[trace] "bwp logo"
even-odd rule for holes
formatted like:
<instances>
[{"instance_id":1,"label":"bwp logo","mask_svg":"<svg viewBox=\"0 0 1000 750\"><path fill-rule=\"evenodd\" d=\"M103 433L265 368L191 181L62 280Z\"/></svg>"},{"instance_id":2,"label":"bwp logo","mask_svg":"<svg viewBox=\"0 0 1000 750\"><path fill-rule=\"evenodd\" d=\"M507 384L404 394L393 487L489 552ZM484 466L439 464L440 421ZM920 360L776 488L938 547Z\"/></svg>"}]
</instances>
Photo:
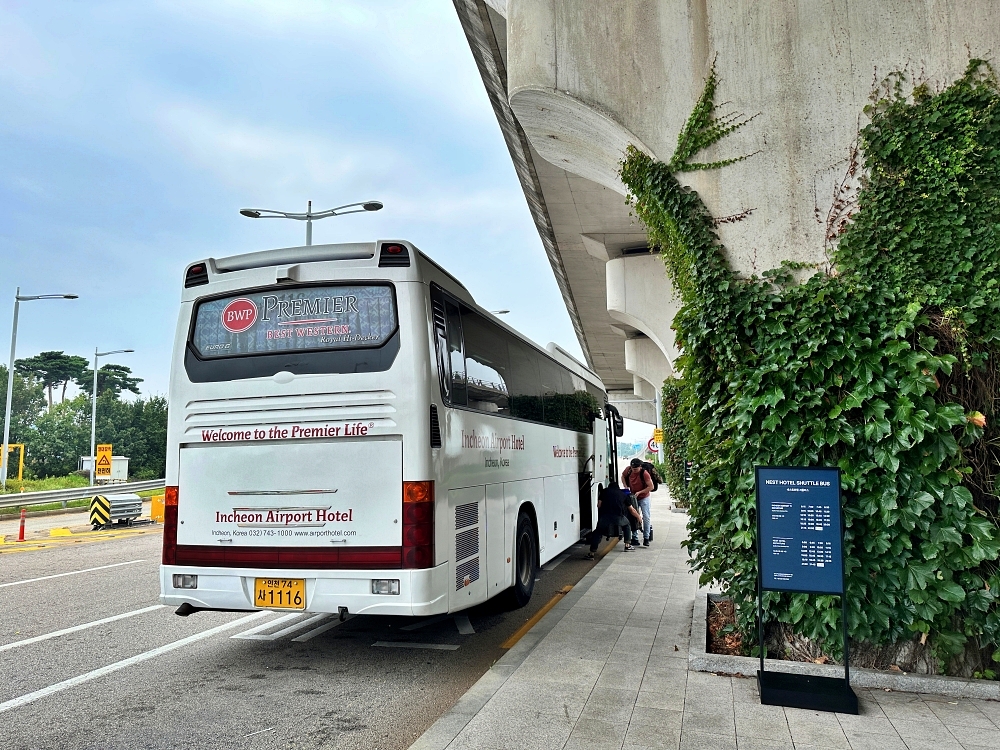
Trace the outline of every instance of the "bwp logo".
<instances>
[{"instance_id":1,"label":"bwp logo","mask_svg":"<svg viewBox=\"0 0 1000 750\"><path fill-rule=\"evenodd\" d=\"M222 312L221 321L225 329L233 333L244 332L254 324L257 318L257 307L253 302L245 298L240 298L234 300L227 305Z\"/></svg>"}]
</instances>

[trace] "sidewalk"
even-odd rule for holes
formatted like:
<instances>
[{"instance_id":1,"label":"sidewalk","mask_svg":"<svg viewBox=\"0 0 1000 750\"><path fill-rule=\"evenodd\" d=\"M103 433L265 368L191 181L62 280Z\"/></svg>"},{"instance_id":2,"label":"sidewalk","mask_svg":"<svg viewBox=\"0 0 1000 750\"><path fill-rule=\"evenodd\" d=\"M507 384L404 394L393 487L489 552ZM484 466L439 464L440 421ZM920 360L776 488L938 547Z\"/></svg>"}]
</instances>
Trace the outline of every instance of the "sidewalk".
<instances>
[{"instance_id":1,"label":"sidewalk","mask_svg":"<svg viewBox=\"0 0 1000 750\"><path fill-rule=\"evenodd\" d=\"M692 750L864 749L893 750L981 750L1000 748L1000 703L854 688L861 704L860 717L760 705L755 679L687 671L692 608L697 587L696 577L688 571L686 550L682 549L687 515L671 513L665 489L652 496L655 539L651 548L625 552L617 545L560 603L414 744L410 750L639 750L661 748Z\"/></svg>"}]
</instances>

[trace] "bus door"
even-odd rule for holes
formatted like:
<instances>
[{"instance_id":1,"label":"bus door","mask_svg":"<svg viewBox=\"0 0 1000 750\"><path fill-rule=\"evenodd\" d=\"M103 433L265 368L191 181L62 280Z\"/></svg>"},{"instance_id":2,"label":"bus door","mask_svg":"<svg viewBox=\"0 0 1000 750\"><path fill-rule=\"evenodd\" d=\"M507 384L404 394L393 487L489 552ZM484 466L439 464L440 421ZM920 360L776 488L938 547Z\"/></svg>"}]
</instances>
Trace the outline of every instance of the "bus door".
<instances>
[{"instance_id":1,"label":"bus door","mask_svg":"<svg viewBox=\"0 0 1000 750\"><path fill-rule=\"evenodd\" d=\"M608 485L607 474L608 468L608 442L607 421L595 417L593 421L592 437L593 454L588 461L587 471L579 473L579 498L580 530L581 538L594 528L597 516L597 501L599 489Z\"/></svg>"}]
</instances>

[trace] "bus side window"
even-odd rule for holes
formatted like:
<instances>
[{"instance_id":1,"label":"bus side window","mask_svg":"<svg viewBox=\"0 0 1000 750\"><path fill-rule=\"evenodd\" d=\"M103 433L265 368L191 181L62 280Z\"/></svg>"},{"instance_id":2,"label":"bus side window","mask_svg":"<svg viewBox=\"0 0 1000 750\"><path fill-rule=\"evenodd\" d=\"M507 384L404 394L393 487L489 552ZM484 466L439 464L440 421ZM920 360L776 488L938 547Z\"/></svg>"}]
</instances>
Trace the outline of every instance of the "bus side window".
<instances>
[{"instance_id":1,"label":"bus side window","mask_svg":"<svg viewBox=\"0 0 1000 750\"><path fill-rule=\"evenodd\" d=\"M451 404L463 406L467 405L467 384L465 354L463 344L463 331L462 320L458 305L446 299L447 338L451 380Z\"/></svg>"},{"instance_id":2,"label":"bus side window","mask_svg":"<svg viewBox=\"0 0 1000 750\"><path fill-rule=\"evenodd\" d=\"M550 360L542 359L539 363L540 367L543 407L543 419L545 423L556 426L567 426L566 401L566 394L573 391L568 373L564 372L562 368Z\"/></svg>"},{"instance_id":3,"label":"bus side window","mask_svg":"<svg viewBox=\"0 0 1000 750\"><path fill-rule=\"evenodd\" d=\"M506 375L509 369L507 340L499 329L474 312L466 310L463 315L463 329L466 352L466 360L469 400L468 406L481 411L502 415L510 415L509 396Z\"/></svg>"},{"instance_id":4,"label":"bus side window","mask_svg":"<svg viewBox=\"0 0 1000 750\"><path fill-rule=\"evenodd\" d=\"M436 360L440 387L445 403L452 403L452 380L448 342L447 329L446 309L443 294L437 289L432 287L432 310L433 316Z\"/></svg>"},{"instance_id":5,"label":"bus side window","mask_svg":"<svg viewBox=\"0 0 1000 750\"><path fill-rule=\"evenodd\" d=\"M539 422L543 421L542 401L538 368L538 356L531 348L519 341L508 339L510 358L510 369L508 375L508 385L510 400L510 411L512 416Z\"/></svg>"}]
</instances>

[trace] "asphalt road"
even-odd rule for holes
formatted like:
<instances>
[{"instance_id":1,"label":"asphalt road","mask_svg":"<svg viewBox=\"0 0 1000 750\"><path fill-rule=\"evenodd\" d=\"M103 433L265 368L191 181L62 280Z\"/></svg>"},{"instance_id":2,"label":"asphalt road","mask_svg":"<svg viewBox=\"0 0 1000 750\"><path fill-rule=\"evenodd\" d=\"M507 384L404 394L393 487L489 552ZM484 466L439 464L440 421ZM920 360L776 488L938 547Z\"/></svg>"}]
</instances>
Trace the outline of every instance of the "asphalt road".
<instances>
[{"instance_id":1,"label":"asphalt road","mask_svg":"<svg viewBox=\"0 0 1000 750\"><path fill-rule=\"evenodd\" d=\"M407 748L505 652L499 647L564 586L576 583L592 566L579 544L553 570L540 572L531 603L521 610L508 610L493 601L461 613L469 619L356 616L338 624L336 616L310 621L315 615L200 613L184 619L158 604L158 565L161 537L155 530L101 541L95 539L15 552L17 545L0 545L0 742L10 748ZM81 628L120 615L119 619Z\"/></svg>"}]
</instances>

